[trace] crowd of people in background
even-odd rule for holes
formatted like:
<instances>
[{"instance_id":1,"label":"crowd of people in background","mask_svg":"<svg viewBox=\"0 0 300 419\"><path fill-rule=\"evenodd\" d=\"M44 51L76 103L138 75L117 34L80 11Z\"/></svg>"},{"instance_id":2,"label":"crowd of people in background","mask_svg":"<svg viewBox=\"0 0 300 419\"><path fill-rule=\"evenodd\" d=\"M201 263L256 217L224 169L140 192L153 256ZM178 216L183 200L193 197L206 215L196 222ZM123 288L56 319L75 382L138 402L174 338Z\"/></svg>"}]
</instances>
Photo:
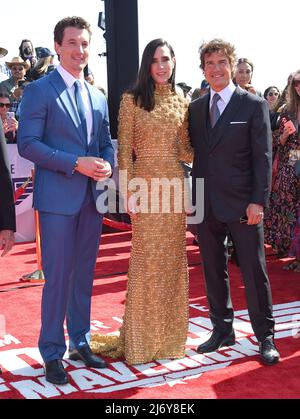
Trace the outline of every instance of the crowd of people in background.
<instances>
[{"instance_id":1,"label":"crowd of people in background","mask_svg":"<svg viewBox=\"0 0 300 419\"><path fill-rule=\"evenodd\" d=\"M239 58L237 62L233 80L234 84L251 93L265 98L269 105L270 119L273 136L273 178L270 204L265 216L265 241L276 251L279 258L288 257L295 258L285 268L300 272L300 220L298 162L300 166L299 124L300 120L299 106L300 100L300 72L291 73L283 90L277 86L269 85L262 94L252 83L254 64L247 58ZM30 40L24 39L20 43L18 56L5 61L1 59L9 53L4 47L0 46L0 115L7 144L17 143L18 119L22 102L22 95L27 85L49 74L55 67L54 61L55 55L49 48L43 47L35 48ZM177 92L192 101L206 94L209 90L209 83L204 78L199 87L194 89L185 82L177 83L176 88ZM87 83L94 84L94 76L87 65L84 72Z\"/></svg>"},{"instance_id":2,"label":"crowd of people in background","mask_svg":"<svg viewBox=\"0 0 300 419\"><path fill-rule=\"evenodd\" d=\"M18 121L20 113L22 98L24 90L28 84L37 80L51 73L55 68L54 59L56 54L46 47L39 47L35 48L30 40L24 38L19 47L19 56L13 57L9 60L4 61L1 59L8 55L8 51L3 47L0 46L0 114L4 130L5 137L8 144L16 143L17 139ZM94 77L92 72L87 65L84 72L86 81L93 85L94 83Z\"/></svg>"}]
</instances>

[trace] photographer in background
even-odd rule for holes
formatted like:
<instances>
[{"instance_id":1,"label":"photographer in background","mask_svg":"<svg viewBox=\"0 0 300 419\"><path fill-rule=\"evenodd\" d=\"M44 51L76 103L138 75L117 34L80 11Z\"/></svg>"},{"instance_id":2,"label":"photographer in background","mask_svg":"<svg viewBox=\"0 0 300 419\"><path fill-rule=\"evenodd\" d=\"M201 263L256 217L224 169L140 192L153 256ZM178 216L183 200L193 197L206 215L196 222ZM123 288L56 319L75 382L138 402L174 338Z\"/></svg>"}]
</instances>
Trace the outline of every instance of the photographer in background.
<instances>
[{"instance_id":1,"label":"photographer in background","mask_svg":"<svg viewBox=\"0 0 300 419\"><path fill-rule=\"evenodd\" d=\"M32 43L31 41L27 39L23 39L19 47L19 56L25 61L29 63L29 67L27 71L28 72L36 65L37 61L36 53Z\"/></svg>"}]
</instances>

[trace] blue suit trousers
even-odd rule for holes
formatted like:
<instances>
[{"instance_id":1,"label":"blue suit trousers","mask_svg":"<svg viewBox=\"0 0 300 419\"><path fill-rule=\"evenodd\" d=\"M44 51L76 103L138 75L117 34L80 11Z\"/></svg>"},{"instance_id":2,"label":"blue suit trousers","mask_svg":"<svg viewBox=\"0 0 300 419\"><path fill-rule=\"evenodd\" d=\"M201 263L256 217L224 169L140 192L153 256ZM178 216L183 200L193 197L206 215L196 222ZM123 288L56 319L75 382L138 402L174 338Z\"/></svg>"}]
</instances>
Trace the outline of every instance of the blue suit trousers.
<instances>
[{"instance_id":1,"label":"blue suit trousers","mask_svg":"<svg viewBox=\"0 0 300 419\"><path fill-rule=\"evenodd\" d=\"M39 349L44 361L49 361L63 358L66 348L64 325L65 318L70 342L70 349L76 348L89 343L87 338L90 330L90 322L91 300L94 272L102 226L102 216L97 212L95 203L92 194L91 186L89 182L85 199L79 213L71 216L40 212L42 259L43 270L46 280L43 291L42 304L42 323L39 341Z\"/></svg>"}]
</instances>

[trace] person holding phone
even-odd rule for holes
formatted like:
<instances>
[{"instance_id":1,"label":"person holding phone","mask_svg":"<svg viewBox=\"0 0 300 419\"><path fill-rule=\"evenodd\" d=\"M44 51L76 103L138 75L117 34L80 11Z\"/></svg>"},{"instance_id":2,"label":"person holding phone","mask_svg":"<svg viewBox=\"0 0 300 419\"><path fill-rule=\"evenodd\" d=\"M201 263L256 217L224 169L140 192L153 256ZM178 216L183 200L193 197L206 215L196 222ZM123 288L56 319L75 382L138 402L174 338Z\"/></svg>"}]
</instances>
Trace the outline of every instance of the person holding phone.
<instances>
[{"instance_id":1,"label":"person holding phone","mask_svg":"<svg viewBox=\"0 0 300 419\"><path fill-rule=\"evenodd\" d=\"M11 105L10 98L9 100L9 95L6 93L0 93L0 115L3 127L5 138L7 143L16 143L17 139L18 122L15 117L15 113L12 111L10 111Z\"/></svg>"},{"instance_id":2,"label":"person holding phone","mask_svg":"<svg viewBox=\"0 0 300 419\"><path fill-rule=\"evenodd\" d=\"M190 103L189 129L195 155L193 166L193 187L197 178L204 178L204 221L199 225L198 236L202 258L213 332L209 339L197 348L198 353L214 352L223 347L235 345L235 334L233 326L234 313L230 293L226 240L229 232L233 238L245 286L248 308L251 324L259 345L259 351L263 364L272 365L278 362L279 354L274 343L274 323L271 292L265 261L263 226L264 209L267 205L271 183L272 140L267 101L232 84L232 76L236 58L234 46L220 39L215 39L200 46L200 55L201 67L210 86L210 93ZM193 193L195 199L196 187Z\"/></svg>"},{"instance_id":3,"label":"person holding phone","mask_svg":"<svg viewBox=\"0 0 300 419\"><path fill-rule=\"evenodd\" d=\"M276 250L279 258L285 257L289 255L296 258L291 264L287 265L290 269L300 271L300 249L294 244L298 241L294 233L297 226L297 220L299 216L299 181L295 169L296 162L300 160L300 137L299 133L300 119L300 69L293 74L290 84L287 104L280 116L279 125L279 136L274 137L275 145L278 155L278 166L277 171L274 175L273 184L270 201L270 206L266 213L265 224L265 240L269 244ZM293 241L293 250L291 248Z\"/></svg>"}]
</instances>

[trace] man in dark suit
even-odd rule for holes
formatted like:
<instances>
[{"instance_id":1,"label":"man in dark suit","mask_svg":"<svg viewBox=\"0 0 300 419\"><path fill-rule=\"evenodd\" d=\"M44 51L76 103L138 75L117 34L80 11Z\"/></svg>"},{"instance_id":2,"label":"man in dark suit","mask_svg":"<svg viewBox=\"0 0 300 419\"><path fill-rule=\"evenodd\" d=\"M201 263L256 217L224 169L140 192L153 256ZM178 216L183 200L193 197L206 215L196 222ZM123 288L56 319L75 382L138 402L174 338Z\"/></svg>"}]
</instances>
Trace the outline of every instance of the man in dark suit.
<instances>
[{"instance_id":1,"label":"man in dark suit","mask_svg":"<svg viewBox=\"0 0 300 419\"><path fill-rule=\"evenodd\" d=\"M14 243L14 233L16 230L15 211L13 193L11 181L8 166L5 147L6 145L2 123L0 118L0 189L1 193L0 206L0 250L3 250L1 257L5 256L11 249ZM0 375L2 372L0 367L0 369Z\"/></svg>"},{"instance_id":2,"label":"man in dark suit","mask_svg":"<svg viewBox=\"0 0 300 419\"><path fill-rule=\"evenodd\" d=\"M69 381L62 362L66 347L63 324L66 317L69 339L69 358L73 360L82 360L86 366L94 368L105 368L107 363L92 353L89 344L91 297L95 264L98 251L103 215L97 211L96 202L103 191L97 189L96 182L105 180L111 176L114 163L114 151L110 136L107 103L105 97L99 90L85 82L83 70L88 61L91 35L90 26L85 20L79 17L65 18L57 24L54 31L55 49L60 59L60 66L49 75L27 86L24 93L19 124L18 146L20 154L35 163L34 207L39 211L41 228L43 270L46 278L42 302L42 325L39 342L39 348L45 363L46 380L55 384L65 384Z\"/></svg>"},{"instance_id":3,"label":"man in dark suit","mask_svg":"<svg viewBox=\"0 0 300 419\"><path fill-rule=\"evenodd\" d=\"M262 99L235 86L232 81L232 76L236 59L233 45L218 39L200 46L201 67L210 86L210 93L190 104L190 134L195 153L193 168L193 182L198 178L204 178L204 220L199 226L199 243L202 257L213 332L209 340L196 348L199 353L213 352L224 346L229 346L235 344L235 336L233 328L233 309L230 295L226 241L229 232L234 241L245 285L249 315L254 332L259 343L259 350L263 363L271 365L279 361L279 354L274 344L274 321L272 311L272 298L266 267L264 250L263 211L268 202L271 178L271 147L272 141L267 103Z\"/></svg>"}]
</instances>

